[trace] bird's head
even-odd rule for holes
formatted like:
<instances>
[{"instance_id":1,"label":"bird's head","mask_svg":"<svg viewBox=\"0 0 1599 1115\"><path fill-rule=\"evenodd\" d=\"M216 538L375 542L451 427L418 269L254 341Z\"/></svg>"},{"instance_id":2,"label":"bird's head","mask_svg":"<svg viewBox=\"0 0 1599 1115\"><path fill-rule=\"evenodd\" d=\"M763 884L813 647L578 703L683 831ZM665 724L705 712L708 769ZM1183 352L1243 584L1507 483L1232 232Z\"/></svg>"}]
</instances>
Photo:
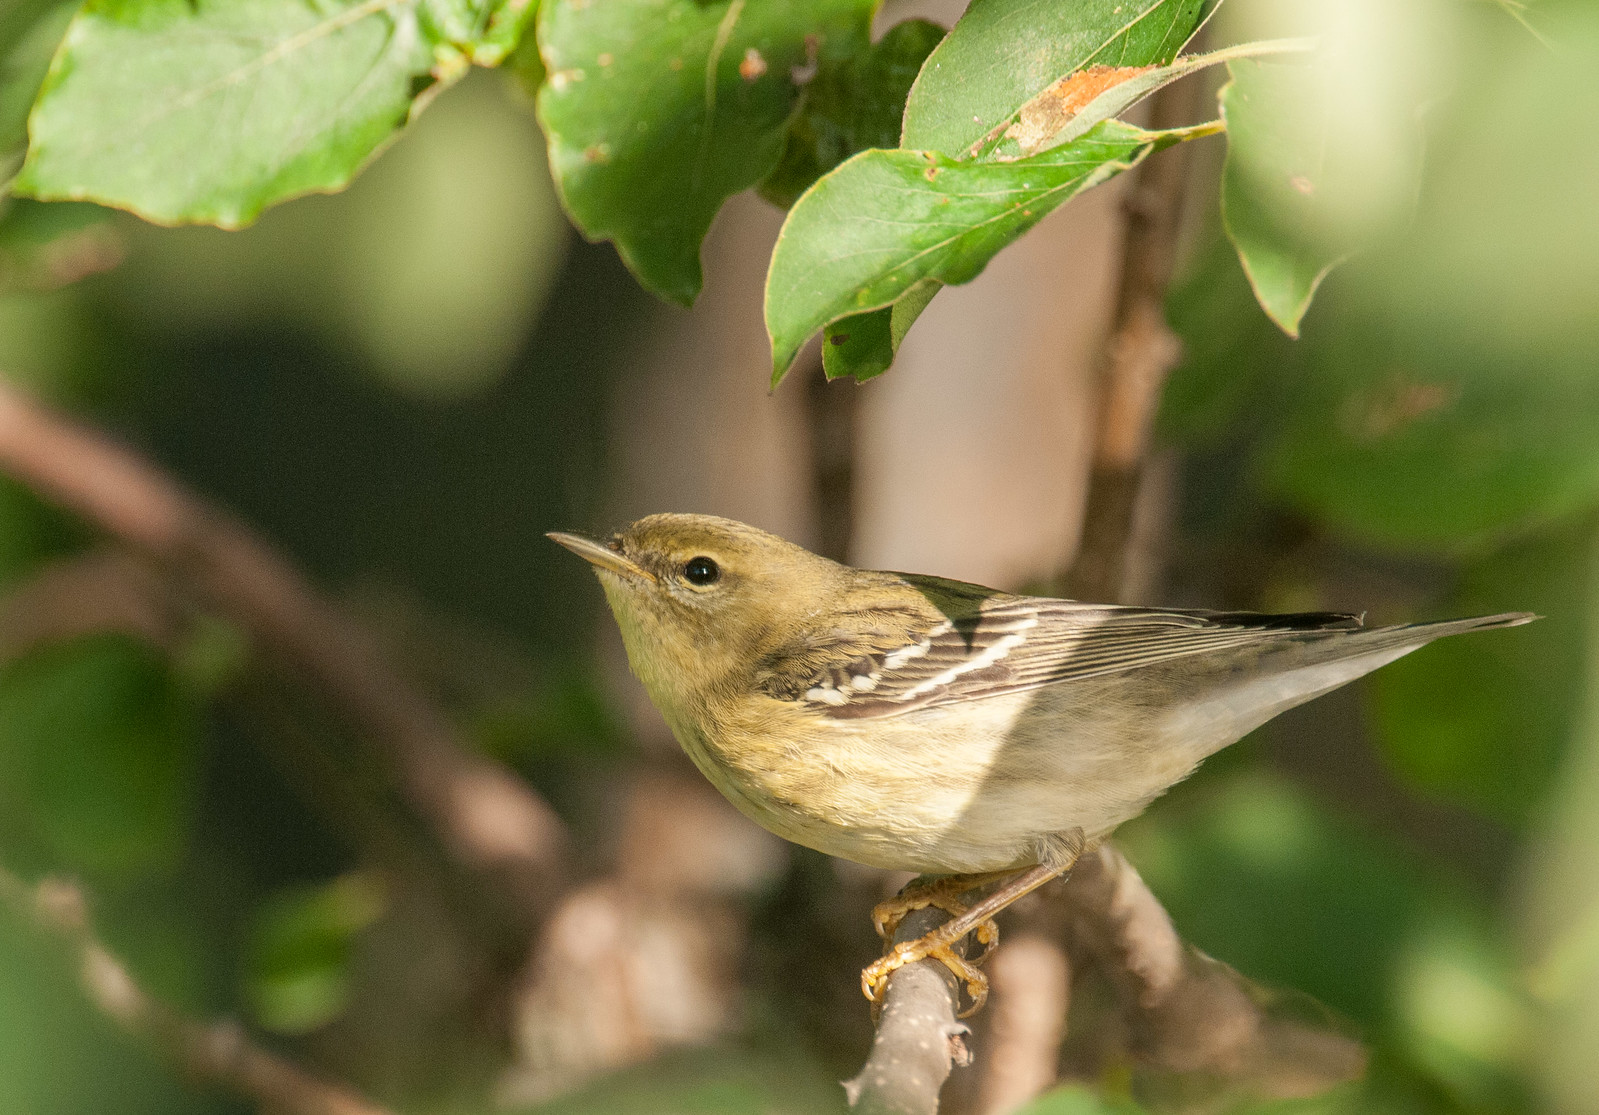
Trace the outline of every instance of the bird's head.
<instances>
[{"instance_id":1,"label":"bird's head","mask_svg":"<svg viewBox=\"0 0 1599 1115\"><path fill-rule=\"evenodd\" d=\"M593 564L623 636L632 667L660 706L680 708L720 691L744 692L765 651L793 637L849 573L846 568L777 537L735 521L705 515L659 514L640 519L602 542L571 534L552 533L548 536Z\"/></svg>"}]
</instances>

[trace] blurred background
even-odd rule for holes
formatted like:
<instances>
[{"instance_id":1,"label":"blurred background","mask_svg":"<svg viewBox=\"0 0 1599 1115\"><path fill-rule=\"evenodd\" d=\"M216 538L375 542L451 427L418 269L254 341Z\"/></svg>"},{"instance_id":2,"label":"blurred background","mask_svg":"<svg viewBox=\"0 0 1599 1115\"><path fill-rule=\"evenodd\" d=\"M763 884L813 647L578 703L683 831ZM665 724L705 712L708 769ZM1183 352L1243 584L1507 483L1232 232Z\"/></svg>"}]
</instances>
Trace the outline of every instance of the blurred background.
<instances>
[{"instance_id":1,"label":"blurred background","mask_svg":"<svg viewBox=\"0 0 1599 1115\"><path fill-rule=\"evenodd\" d=\"M782 214L747 194L728 204L705 246L706 293L690 312L643 295L609 246L578 241L558 208L528 98L510 74L476 73L439 100L342 195L295 200L243 232L158 228L95 207L8 200L0 214L0 377L108 431L268 538L360 622L481 753L514 769L552 803L570 829L574 887L551 916L536 958L502 969L484 961L449 901L394 864L414 822L362 768L346 728L305 681L264 665L247 635L205 608L165 611L137 558L14 480L0 476L0 861L20 876L81 880L99 933L143 984L194 1017L236 1017L263 1042L410 1112L834 1112L871 1039L857 971L877 950L864 912L903 881L784 845L738 817L690 768L631 678L592 575L542 532L607 529L659 509L727 514L861 565L940 573L1012 589L1046 589L1073 561L1087 492L1096 391L1119 273L1126 183L1117 181L1065 207L968 285L940 295L881 380L825 384L814 354L770 394L760 284ZM1548 617L1529 627L1438 644L1273 723L1213 760L1118 837L1185 937L1263 986L1319 1000L1373 1050L1368 1081L1312 1106L1338 1111L1599 1113L1599 279L1599 8L1581 1L1410 0L1386 6L1367 80L1426 90L1425 165L1413 221L1331 275L1293 342L1259 311L1217 219L1218 146L1193 151L1180 272L1167 311L1182 344L1138 502L1129 595L1144 603L1220 608L1350 610L1378 623L1527 608ZM0 1111L45 1115L246 1111L116 1030L80 995L71 957L12 910L0 909ZM1059 1072L1175 1109L1227 1110L1242 1094L1156 1095L1095 1033L1090 996L1074 996ZM1216 42L1273 29L1282 5L1237 2L1211 32ZM890 4L883 18L957 16L949 4ZM992 1110L958 1071L948 1110ZM1040 1102L1038 1113L1089 1110L1075 1093Z\"/></svg>"}]
</instances>

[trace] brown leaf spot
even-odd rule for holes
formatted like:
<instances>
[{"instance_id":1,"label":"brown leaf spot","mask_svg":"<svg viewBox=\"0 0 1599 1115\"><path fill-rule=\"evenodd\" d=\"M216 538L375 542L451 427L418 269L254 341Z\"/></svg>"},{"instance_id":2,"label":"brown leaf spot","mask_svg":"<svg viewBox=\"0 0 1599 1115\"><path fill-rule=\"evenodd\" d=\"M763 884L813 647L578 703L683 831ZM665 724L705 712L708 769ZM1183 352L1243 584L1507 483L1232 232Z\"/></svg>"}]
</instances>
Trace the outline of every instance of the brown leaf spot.
<instances>
[{"instance_id":1,"label":"brown leaf spot","mask_svg":"<svg viewBox=\"0 0 1599 1115\"><path fill-rule=\"evenodd\" d=\"M675 72L682 71L684 64L682 59L678 57L674 57L668 60L669 69Z\"/></svg>"},{"instance_id":2,"label":"brown leaf spot","mask_svg":"<svg viewBox=\"0 0 1599 1115\"><path fill-rule=\"evenodd\" d=\"M1105 91L1155 67L1118 67L1098 65L1088 67L1059 80L1023 106L1016 121L1005 130L1005 136L1015 140L1025 153L1031 154L1069 123L1074 116Z\"/></svg>"},{"instance_id":3,"label":"brown leaf spot","mask_svg":"<svg viewBox=\"0 0 1599 1115\"><path fill-rule=\"evenodd\" d=\"M1296 175L1290 179L1290 185L1297 191L1306 196L1310 196L1314 194L1315 190L1315 185L1308 177L1301 175Z\"/></svg>"},{"instance_id":4,"label":"brown leaf spot","mask_svg":"<svg viewBox=\"0 0 1599 1115\"><path fill-rule=\"evenodd\" d=\"M585 161L591 164L608 163L610 152L609 145L600 144L585 148L583 155Z\"/></svg>"},{"instance_id":5,"label":"brown leaf spot","mask_svg":"<svg viewBox=\"0 0 1599 1115\"><path fill-rule=\"evenodd\" d=\"M753 82L766 73L768 68L767 62L757 49L749 47L739 64L738 71L742 79L746 82Z\"/></svg>"},{"instance_id":6,"label":"brown leaf spot","mask_svg":"<svg viewBox=\"0 0 1599 1115\"><path fill-rule=\"evenodd\" d=\"M831 344L837 346L841 346L847 343L850 337L850 333L839 333L832 335L829 339Z\"/></svg>"},{"instance_id":7,"label":"brown leaf spot","mask_svg":"<svg viewBox=\"0 0 1599 1115\"><path fill-rule=\"evenodd\" d=\"M1401 369L1395 369L1381 382L1352 395L1341 408L1340 427L1354 440L1366 442L1376 441L1399 433L1420 419L1453 405L1459 394L1458 386L1453 384L1417 381Z\"/></svg>"},{"instance_id":8,"label":"brown leaf spot","mask_svg":"<svg viewBox=\"0 0 1599 1115\"><path fill-rule=\"evenodd\" d=\"M608 67L612 65L614 61L614 56L607 51L598 55L596 60L599 66L604 67Z\"/></svg>"}]
</instances>

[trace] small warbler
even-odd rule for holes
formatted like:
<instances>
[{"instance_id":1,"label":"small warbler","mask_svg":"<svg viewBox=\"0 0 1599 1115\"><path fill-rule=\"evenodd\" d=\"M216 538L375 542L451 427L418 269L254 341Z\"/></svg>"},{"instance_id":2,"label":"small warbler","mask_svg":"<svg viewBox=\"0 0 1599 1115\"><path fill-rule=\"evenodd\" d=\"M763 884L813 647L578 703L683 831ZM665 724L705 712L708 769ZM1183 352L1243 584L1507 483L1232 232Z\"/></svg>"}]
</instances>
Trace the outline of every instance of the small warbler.
<instances>
[{"instance_id":1,"label":"small warbler","mask_svg":"<svg viewBox=\"0 0 1599 1115\"><path fill-rule=\"evenodd\" d=\"M999 908L1055 875L1218 750L1280 713L1359 677L1445 634L1522 624L1535 616L1515 613L1435 623L1365 628L1358 616L1327 613L1272 615L1122 607L1016 595L938 577L852 569L742 523L704 515L660 514L640 519L603 543L563 532L548 535L593 564L620 629L631 666L694 764L748 817L785 839L864 864L946 877L1019 872L1005 888L970 910L951 901L972 879L933 885L876 915L881 933L906 909L933 903L964 916L918 942L898 945L866 974L867 994L875 999L893 967L931 954L952 967L981 1003L982 977L948 950L956 933L983 927Z\"/></svg>"}]
</instances>

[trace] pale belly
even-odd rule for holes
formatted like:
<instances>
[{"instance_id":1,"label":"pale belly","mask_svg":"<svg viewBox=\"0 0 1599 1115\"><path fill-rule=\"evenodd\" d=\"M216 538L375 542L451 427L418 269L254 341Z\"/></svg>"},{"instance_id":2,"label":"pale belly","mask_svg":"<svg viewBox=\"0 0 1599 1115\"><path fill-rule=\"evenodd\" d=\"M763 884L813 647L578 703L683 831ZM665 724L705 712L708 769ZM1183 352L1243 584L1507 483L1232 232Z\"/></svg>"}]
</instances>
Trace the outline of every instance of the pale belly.
<instances>
[{"instance_id":1,"label":"pale belly","mask_svg":"<svg viewBox=\"0 0 1599 1115\"><path fill-rule=\"evenodd\" d=\"M791 841L864 864L927 873L977 873L1039 863L1050 840L1078 829L1091 841L1102 838L1188 774L1205 758L1286 709L1359 676L1411 648L1390 648L1381 653L1255 676L1195 677L1192 672L1148 670L917 710L886 718L788 720L783 729L789 745L749 744L750 732L734 730L720 740L674 723L680 743L708 778L751 819ZM742 750L726 741L745 739Z\"/></svg>"},{"instance_id":2,"label":"pale belly","mask_svg":"<svg viewBox=\"0 0 1599 1115\"><path fill-rule=\"evenodd\" d=\"M1109 832L1190 771L1199 756L1159 738L1148 738L1124 717L1111 717L1087 707L1041 709L1040 696L1062 697L1037 691L869 720L830 720L782 757L729 754L713 742L679 731L685 749L712 781L748 816L782 837L827 853L874 866L929 873L963 873L999 870L1038 862L1048 839L1080 828L1090 839Z\"/></svg>"}]
</instances>

